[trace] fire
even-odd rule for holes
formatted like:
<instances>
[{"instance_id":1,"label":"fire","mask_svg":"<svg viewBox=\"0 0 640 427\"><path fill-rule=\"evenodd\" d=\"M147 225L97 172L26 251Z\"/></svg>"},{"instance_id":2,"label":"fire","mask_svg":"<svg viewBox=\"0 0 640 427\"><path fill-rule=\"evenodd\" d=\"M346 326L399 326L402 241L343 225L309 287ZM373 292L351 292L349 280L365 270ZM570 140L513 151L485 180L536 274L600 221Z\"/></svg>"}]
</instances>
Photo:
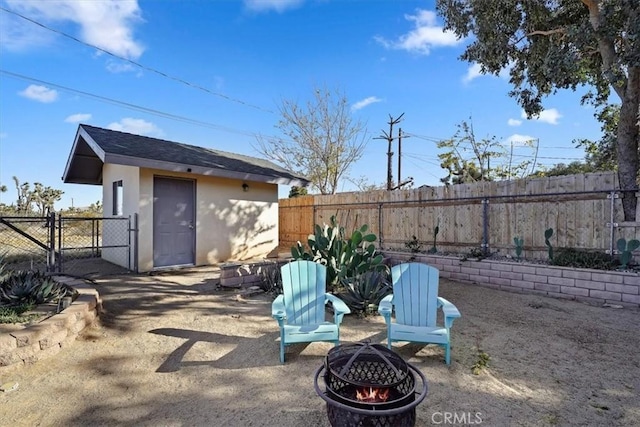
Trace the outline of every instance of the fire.
<instances>
[{"instance_id":1,"label":"fire","mask_svg":"<svg viewBox=\"0 0 640 427\"><path fill-rule=\"evenodd\" d=\"M356 390L356 400L363 402L374 403L385 402L389 397L389 389L382 389L370 387Z\"/></svg>"}]
</instances>

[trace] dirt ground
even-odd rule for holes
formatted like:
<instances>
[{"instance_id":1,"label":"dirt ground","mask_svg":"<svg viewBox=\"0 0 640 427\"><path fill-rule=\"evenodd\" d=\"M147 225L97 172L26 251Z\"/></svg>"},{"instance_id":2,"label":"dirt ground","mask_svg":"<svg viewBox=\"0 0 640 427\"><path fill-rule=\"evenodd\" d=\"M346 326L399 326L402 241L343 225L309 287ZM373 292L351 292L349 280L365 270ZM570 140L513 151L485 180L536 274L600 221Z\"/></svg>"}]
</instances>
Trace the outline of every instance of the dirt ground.
<instances>
[{"instance_id":1,"label":"dirt ground","mask_svg":"<svg viewBox=\"0 0 640 427\"><path fill-rule=\"evenodd\" d=\"M278 325L270 316L270 296L263 294L241 298L233 291L219 289L216 269L202 268L177 273L107 276L95 278L105 307L99 324L86 330L82 337L55 356L1 377L0 382L17 381L19 390L0 394L0 426L283 426L328 427L325 403L314 391L313 375L332 346L324 342L288 347L285 365L278 363ZM490 426L621 426L640 425L640 314L639 310L595 307L576 302L506 292L442 280L440 293L458 306L462 314L452 329L452 365L445 366L441 347L399 343L395 348L405 359L425 374L429 388L427 398L417 407L417 425L478 424ZM347 315L341 329L342 340L384 342L385 329L382 317L360 318ZM481 350L490 356L489 366L476 375L471 372Z\"/></svg>"}]
</instances>

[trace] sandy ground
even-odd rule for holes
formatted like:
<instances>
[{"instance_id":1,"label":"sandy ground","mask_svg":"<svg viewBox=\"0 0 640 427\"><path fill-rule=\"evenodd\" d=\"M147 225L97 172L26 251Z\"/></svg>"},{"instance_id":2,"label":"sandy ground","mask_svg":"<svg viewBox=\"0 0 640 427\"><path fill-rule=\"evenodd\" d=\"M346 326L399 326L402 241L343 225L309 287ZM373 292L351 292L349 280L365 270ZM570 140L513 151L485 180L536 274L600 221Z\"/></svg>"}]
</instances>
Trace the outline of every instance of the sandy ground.
<instances>
[{"instance_id":1,"label":"sandy ground","mask_svg":"<svg viewBox=\"0 0 640 427\"><path fill-rule=\"evenodd\" d=\"M86 330L82 337L55 356L0 378L0 382L18 381L19 390L0 394L0 426L304 426L329 426L324 402L314 391L313 376L331 347L326 342L288 347L286 365L278 363L278 325L270 316L270 296L262 294L239 299L236 292L218 289L217 271L207 267L174 274L109 276L95 279L105 307L100 323ZM636 310L595 307L575 302L506 292L442 280L440 293L458 306L462 314L452 330L452 367L444 365L440 347L398 343L397 350L403 357L426 375L429 389L426 399L417 407L417 425L445 425L445 420L492 426L621 426L640 425L640 312ZM364 319L348 315L341 330L343 341L371 340L384 343L384 321L378 316ZM478 358L479 348L490 356L489 366L476 376L470 370Z\"/></svg>"}]
</instances>

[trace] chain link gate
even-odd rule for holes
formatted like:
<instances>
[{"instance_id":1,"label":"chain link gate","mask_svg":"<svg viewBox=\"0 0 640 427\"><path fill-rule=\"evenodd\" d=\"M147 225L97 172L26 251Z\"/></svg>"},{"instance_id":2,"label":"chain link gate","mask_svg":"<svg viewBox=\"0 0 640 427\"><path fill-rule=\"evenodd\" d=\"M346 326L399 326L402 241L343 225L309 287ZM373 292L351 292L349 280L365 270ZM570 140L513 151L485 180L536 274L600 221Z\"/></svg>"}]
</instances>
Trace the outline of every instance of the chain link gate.
<instances>
[{"instance_id":1,"label":"chain link gate","mask_svg":"<svg viewBox=\"0 0 640 427\"><path fill-rule=\"evenodd\" d=\"M53 212L47 217L0 217L0 257L13 269L33 269L80 275L108 270L132 270L132 236L131 217L104 218L100 217L73 217L57 215Z\"/></svg>"}]
</instances>

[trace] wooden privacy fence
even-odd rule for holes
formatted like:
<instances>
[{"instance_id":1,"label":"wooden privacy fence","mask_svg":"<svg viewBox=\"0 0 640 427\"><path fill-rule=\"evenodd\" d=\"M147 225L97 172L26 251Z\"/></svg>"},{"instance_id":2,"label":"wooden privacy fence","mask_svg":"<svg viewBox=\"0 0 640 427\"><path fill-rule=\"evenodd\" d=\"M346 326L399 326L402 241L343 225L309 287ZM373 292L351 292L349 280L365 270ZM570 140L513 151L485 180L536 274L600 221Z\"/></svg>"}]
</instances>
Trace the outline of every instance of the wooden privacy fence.
<instances>
[{"instance_id":1,"label":"wooden privacy fence","mask_svg":"<svg viewBox=\"0 0 640 427\"><path fill-rule=\"evenodd\" d=\"M348 233L366 223L378 237L378 247L383 250L406 249L405 244L415 237L424 252L432 247L435 227L440 228L436 237L436 247L439 253L467 253L475 247L490 253L500 252L505 255L515 255L514 237L523 238L524 256L531 259L544 259L548 256L545 241L545 230L552 228L554 232L550 242L554 248L567 247L599 251L615 251L615 242L622 237L626 239L640 238L640 222L624 222L615 172L566 176L433 187L423 187L411 190L344 193L327 196L308 196L279 200L279 225L280 251L286 251L298 241L305 243L315 224L328 224L333 214Z\"/></svg>"}]
</instances>

